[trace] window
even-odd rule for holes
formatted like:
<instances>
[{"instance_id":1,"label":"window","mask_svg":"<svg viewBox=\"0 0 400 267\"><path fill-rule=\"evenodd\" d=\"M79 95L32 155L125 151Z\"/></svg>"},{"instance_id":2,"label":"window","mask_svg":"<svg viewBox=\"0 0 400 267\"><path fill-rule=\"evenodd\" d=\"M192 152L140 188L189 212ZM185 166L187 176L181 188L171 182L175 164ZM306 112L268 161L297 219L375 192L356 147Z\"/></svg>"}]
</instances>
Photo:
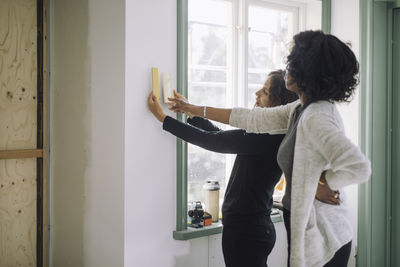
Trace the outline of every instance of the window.
<instances>
[{"instance_id":1,"label":"window","mask_svg":"<svg viewBox=\"0 0 400 267\"><path fill-rule=\"evenodd\" d=\"M232 13L233 7L232 2L228 1L202 0L188 0L188 98L190 102L202 105L207 105L221 107L232 106L232 77L233 67L232 60L234 55L232 50L233 42L233 28ZM221 188L220 193L223 196L230 167L231 156L207 151L194 145L188 144L188 202L200 200L204 203L204 193L202 188L206 180L218 180ZM221 128L226 128L222 125L217 125Z\"/></svg>"},{"instance_id":2,"label":"window","mask_svg":"<svg viewBox=\"0 0 400 267\"><path fill-rule=\"evenodd\" d=\"M285 68L285 59L292 36L301 30L308 29L321 29L321 1L313 0L286 1L264 0L180 0L178 4L178 14L180 9L187 9L187 13L181 10L182 20L179 30L184 33L178 41L178 71L178 86L193 104L221 107L230 107L234 106L253 107L255 103L255 92L262 87L269 72L281 68ZM178 140L178 171L183 177L182 181L178 180L178 194L187 194L178 198L178 213L182 213L183 218L178 215L177 230L186 229L186 204L194 201L205 201L203 186L207 180L218 180L221 186L220 197L221 205L230 174L235 156L210 152L190 144L180 144ZM312 10L313 18L306 17L307 10ZM226 129L230 126L217 124L221 128Z\"/></svg>"},{"instance_id":3,"label":"window","mask_svg":"<svg viewBox=\"0 0 400 267\"><path fill-rule=\"evenodd\" d=\"M299 26L299 7L294 7L274 6L265 4L261 5L250 4L248 10L248 39L247 60L248 64L247 71L247 94L245 95L247 107L254 106L254 93L263 86L268 73L274 70L285 68L285 56L287 55L288 45L293 35L298 32Z\"/></svg>"}]
</instances>

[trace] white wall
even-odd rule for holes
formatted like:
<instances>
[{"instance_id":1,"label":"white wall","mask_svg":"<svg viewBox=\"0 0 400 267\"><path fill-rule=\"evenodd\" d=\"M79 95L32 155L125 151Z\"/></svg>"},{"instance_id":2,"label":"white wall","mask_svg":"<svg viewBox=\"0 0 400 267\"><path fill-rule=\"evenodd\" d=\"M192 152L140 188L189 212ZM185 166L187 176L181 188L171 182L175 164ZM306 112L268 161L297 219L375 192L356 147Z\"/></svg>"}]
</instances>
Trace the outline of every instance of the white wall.
<instances>
[{"instance_id":1,"label":"white wall","mask_svg":"<svg viewBox=\"0 0 400 267\"><path fill-rule=\"evenodd\" d=\"M347 42L351 42L353 51L359 59L359 0L332 0L332 11L331 32L343 41ZM349 104L343 104L339 106L339 110L342 116L346 131L347 136L356 144L358 144L359 118L359 99L358 88L353 101ZM349 266L355 266L355 262L354 255L357 244L357 220L358 210L357 206L358 200L358 186L354 185L349 187L345 190L349 207L349 216L352 222L354 235L352 256L349 263Z\"/></svg>"},{"instance_id":2,"label":"white wall","mask_svg":"<svg viewBox=\"0 0 400 267\"><path fill-rule=\"evenodd\" d=\"M177 58L177 23L176 0L148 0L146 1L127 1L126 6L126 85L125 104L126 108L125 125L125 177L125 266L175 266L176 262L186 255L190 254L191 242L173 240L172 232L175 228L176 158L176 142L174 137L162 130L161 125L149 112L146 105L146 100L151 88L151 67L158 67L160 75L164 72L172 72L176 78ZM193 254L202 265L208 251L207 240L199 239L194 242L195 246L204 248Z\"/></svg>"},{"instance_id":3,"label":"white wall","mask_svg":"<svg viewBox=\"0 0 400 267\"><path fill-rule=\"evenodd\" d=\"M104 0L51 0L50 21L51 93L51 116L50 125L51 129L50 216L50 266L96 267L123 266L124 238L124 111L125 25L125 0L108 1Z\"/></svg>"}]
</instances>

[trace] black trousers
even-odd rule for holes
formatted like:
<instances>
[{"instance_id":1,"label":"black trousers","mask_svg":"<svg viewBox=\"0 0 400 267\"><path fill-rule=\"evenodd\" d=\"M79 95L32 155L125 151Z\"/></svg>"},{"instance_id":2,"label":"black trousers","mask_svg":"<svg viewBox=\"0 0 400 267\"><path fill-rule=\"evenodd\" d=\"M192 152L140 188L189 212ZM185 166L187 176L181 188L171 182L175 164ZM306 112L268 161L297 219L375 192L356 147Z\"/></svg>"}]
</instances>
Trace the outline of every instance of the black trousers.
<instances>
[{"instance_id":1,"label":"black trousers","mask_svg":"<svg viewBox=\"0 0 400 267\"><path fill-rule=\"evenodd\" d=\"M258 219L257 223L252 222L250 223L243 222L243 223L224 224L222 236L222 248L226 267L267 267L267 259L272 250L275 243L276 237L275 229L269 215L262 219Z\"/></svg>"},{"instance_id":2,"label":"black trousers","mask_svg":"<svg viewBox=\"0 0 400 267\"><path fill-rule=\"evenodd\" d=\"M324 267L347 267L347 266L351 251L352 242L350 240L350 242L341 247L335 254L333 258L326 264L325 263ZM287 266L290 267L290 262L289 264L290 258L290 211L283 209L283 214L285 227L287 232L288 248L288 259Z\"/></svg>"}]
</instances>

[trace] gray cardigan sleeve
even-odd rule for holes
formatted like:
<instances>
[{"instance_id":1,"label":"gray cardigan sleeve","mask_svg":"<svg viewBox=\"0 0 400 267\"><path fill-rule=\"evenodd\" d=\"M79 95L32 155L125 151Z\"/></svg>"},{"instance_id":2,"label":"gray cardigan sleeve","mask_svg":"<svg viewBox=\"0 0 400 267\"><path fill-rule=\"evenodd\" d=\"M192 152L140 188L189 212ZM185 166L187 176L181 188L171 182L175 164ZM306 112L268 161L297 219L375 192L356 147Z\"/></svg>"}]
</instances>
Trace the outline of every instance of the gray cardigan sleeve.
<instances>
[{"instance_id":1,"label":"gray cardigan sleeve","mask_svg":"<svg viewBox=\"0 0 400 267\"><path fill-rule=\"evenodd\" d=\"M243 129L250 133L260 133L279 134L286 133L291 115L296 106L299 105L299 100L289 104L276 107L268 108L263 108L257 107L252 109L240 108L234 108L230 116L229 123L232 126Z\"/></svg>"},{"instance_id":2,"label":"gray cardigan sleeve","mask_svg":"<svg viewBox=\"0 0 400 267\"><path fill-rule=\"evenodd\" d=\"M338 122L332 115L324 113L317 114L313 114L304 121L307 131L307 138L313 148L317 150L327 161L330 165L332 167L326 171L326 178L327 182L332 189L337 189L352 184L358 184L367 181L371 174L371 168L369 160L363 155L358 146L354 145L345 135L344 131L339 126Z\"/></svg>"}]
</instances>

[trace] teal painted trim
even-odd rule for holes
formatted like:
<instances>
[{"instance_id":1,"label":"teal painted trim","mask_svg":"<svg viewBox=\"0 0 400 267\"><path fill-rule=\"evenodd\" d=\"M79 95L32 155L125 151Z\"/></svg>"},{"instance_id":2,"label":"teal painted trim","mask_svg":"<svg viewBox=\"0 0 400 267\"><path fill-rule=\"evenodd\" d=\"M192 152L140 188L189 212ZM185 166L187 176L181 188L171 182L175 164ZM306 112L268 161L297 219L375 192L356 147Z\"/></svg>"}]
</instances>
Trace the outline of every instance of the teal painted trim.
<instances>
[{"instance_id":1,"label":"teal painted trim","mask_svg":"<svg viewBox=\"0 0 400 267\"><path fill-rule=\"evenodd\" d=\"M393 97L392 99L393 103L392 107L393 112L392 121L392 170L392 210L392 225L391 232L392 236L391 249L391 266L400 266L400 211L398 207L400 206L400 196L398 193L400 190L400 182L398 178L400 177L400 165L398 164L400 159L400 108L398 104L400 99L400 35L399 31L400 27L400 8L394 10L393 15L393 25L396 25L390 30L393 34L393 44L392 51L393 67L391 72L393 79Z\"/></svg>"},{"instance_id":2,"label":"teal painted trim","mask_svg":"<svg viewBox=\"0 0 400 267\"><path fill-rule=\"evenodd\" d=\"M388 194L386 184L389 179L387 169L387 153L387 136L386 132L388 128L387 113L388 96L387 75L387 44L388 40L387 23L387 3L382 2L380 3L374 3L373 23L374 38L373 38L372 97L372 149L372 189L371 193L372 203L371 211L372 215L371 221L372 225L372 238L371 249L372 253L371 266L389 266L387 255L387 238L389 229L387 229L387 222L389 214L386 213L387 202L386 195Z\"/></svg>"},{"instance_id":3,"label":"teal painted trim","mask_svg":"<svg viewBox=\"0 0 400 267\"><path fill-rule=\"evenodd\" d=\"M369 182L359 187L359 215L357 267L390 266L390 259L391 235L390 228L391 200L390 167L391 155L390 151L391 139L390 131L391 125L391 93L388 73L391 69L388 50L390 37L388 32L389 26L390 4L371 0L360 1L360 32L361 56L360 60L361 88L361 148L371 160L372 168L372 176Z\"/></svg>"},{"instance_id":4,"label":"teal painted trim","mask_svg":"<svg viewBox=\"0 0 400 267\"><path fill-rule=\"evenodd\" d=\"M197 229L189 227L188 229L181 231L174 231L173 234L173 238L176 240L188 240L196 238L198 238L206 236L218 234L222 233L223 225L220 223L214 223L213 225Z\"/></svg>"},{"instance_id":5,"label":"teal painted trim","mask_svg":"<svg viewBox=\"0 0 400 267\"><path fill-rule=\"evenodd\" d=\"M174 231L173 234L173 238L176 240L188 240L196 238L218 234L222 233L223 227L224 226L220 223L213 223L213 225L205 227L198 229L196 229L188 227L188 229L181 231ZM271 219L273 223L278 223L283 221L282 217L279 213L277 214L271 215Z\"/></svg>"},{"instance_id":6,"label":"teal painted trim","mask_svg":"<svg viewBox=\"0 0 400 267\"><path fill-rule=\"evenodd\" d=\"M400 7L400 0L375 0L375 2L385 2L391 5L389 6L392 8L396 8Z\"/></svg>"},{"instance_id":7,"label":"teal painted trim","mask_svg":"<svg viewBox=\"0 0 400 267\"><path fill-rule=\"evenodd\" d=\"M321 28L324 33L329 34L331 33L331 0L322 0L322 11L321 24Z\"/></svg>"},{"instance_id":8,"label":"teal painted trim","mask_svg":"<svg viewBox=\"0 0 400 267\"><path fill-rule=\"evenodd\" d=\"M371 132L372 114L371 91L372 76L368 74L371 72L372 49L371 49L373 37L372 25L373 9L373 5L372 1L360 1L360 48L360 120L360 128L359 137L361 149L370 160L371 158ZM371 219L371 212L372 202L370 197L371 195L371 181L368 182L359 186L358 197L358 245L356 261L356 265L359 267L371 267L371 247L372 239L371 234L372 230Z\"/></svg>"},{"instance_id":9,"label":"teal painted trim","mask_svg":"<svg viewBox=\"0 0 400 267\"><path fill-rule=\"evenodd\" d=\"M392 262L391 250L392 236L391 238L392 228L391 224L392 204L392 138L392 128L393 123L392 119L393 107L392 103L393 95L393 87L392 68L393 64L392 57L393 52L392 47L393 31L392 33L393 23L393 9L390 8L391 4L388 5L389 8L387 12L387 33L388 35L386 44L387 48L387 77L386 79L388 84L387 87L387 106L386 110L387 124L386 136L387 144L386 159L387 157L386 166L387 173L386 186L386 218L387 216L386 225L386 260L389 266L394 266L390 263Z\"/></svg>"},{"instance_id":10,"label":"teal painted trim","mask_svg":"<svg viewBox=\"0 0 400 267\"><path fill-rule=\"evenodd\" d=\"M188 30L188 4L187 0L178 0L177 3L177 91L186 97L187 97L187 83L188 46L187 48L188 40L187 32ZM187 143L177 138L177 171L176 190L177 188L176 197L176 231L182 231L187 229L187 220L186 216L187 210ZM185 116L178 114L178 120L184 120Z\"/></svg>"},{"instance_id":11,"label":"teal painted trim","mask_svg":"<svg viewBox=\"0 0 400 267\"><path fill-rule=\"evenodd\" d=\"M376 2L383 2L390 3L390 4L399 2L399 0L373 0Z\"/></svg>"}]
</instances>

